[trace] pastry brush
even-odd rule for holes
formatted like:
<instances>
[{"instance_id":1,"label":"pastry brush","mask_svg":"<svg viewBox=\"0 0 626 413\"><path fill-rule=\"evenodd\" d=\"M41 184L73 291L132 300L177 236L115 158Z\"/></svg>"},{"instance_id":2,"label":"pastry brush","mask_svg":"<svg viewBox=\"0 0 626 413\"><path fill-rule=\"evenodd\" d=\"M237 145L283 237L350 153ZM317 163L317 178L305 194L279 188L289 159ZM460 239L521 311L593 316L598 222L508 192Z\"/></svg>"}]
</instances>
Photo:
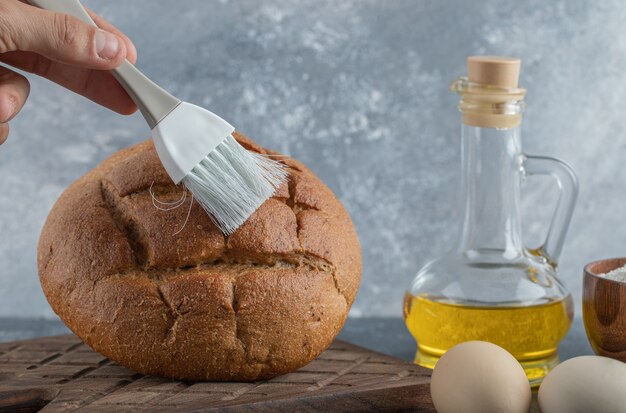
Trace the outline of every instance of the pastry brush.
<instances>
[{"instance_id":1,"label":"pastry brush","mask_svg":"<svg viewBox=\"0 0 626 413\"><path fill-rule=\"evenodd\" d=\"M137 105L152 131L152 136L157 153L165 169L175 184L182 183L207 212L224 234L229 235L245 222L260 205L273 195L279 185L287 179L287 171L283 164L262 155L246 150L231 136L235 128L212 112L176 98L152 81L129 62L125 62L111 72ZM30 0L31 4L40 8L71 15L90 25L97 26L78 0Z\"/></svg>"}]
</instances>

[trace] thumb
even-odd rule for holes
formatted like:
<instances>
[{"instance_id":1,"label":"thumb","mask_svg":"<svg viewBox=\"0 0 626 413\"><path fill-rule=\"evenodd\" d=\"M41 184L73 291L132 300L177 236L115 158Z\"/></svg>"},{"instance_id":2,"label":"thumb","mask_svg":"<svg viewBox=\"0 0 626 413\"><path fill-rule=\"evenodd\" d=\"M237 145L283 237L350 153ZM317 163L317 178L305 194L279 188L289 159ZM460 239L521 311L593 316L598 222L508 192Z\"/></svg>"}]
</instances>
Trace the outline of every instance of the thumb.
<instances>
[{"instance_id":1,"label":"thumb","mask_svg":"<svg viewBox=\"0 0 626 413\"><path fill-rule=\"evenodd\" d=\"M44 10L18 2L4 2L6 7L11 10L0 10L0 13L8 13L9 19L0 19L0 52L13 51L17 50L35 52L52 60L67 64L91 69L110 70L120 65L126 56L126 48L124 40L114 34L89 25L72 16Z\"/></svg>"}]
</instances>

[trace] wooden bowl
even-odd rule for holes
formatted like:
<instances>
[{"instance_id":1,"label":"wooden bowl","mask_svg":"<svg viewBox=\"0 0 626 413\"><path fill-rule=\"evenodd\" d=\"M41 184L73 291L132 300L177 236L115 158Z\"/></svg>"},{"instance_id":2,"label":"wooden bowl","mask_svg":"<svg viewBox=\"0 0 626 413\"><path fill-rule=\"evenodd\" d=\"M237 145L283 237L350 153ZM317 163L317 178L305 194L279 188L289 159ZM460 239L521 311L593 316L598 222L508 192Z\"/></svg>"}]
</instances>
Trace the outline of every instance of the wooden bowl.
<instances>
[{"instance_id":1,"label":"wooden bowl","mask_svg":"<svg viewBox=\"0 0 626 413\"><path fill-rule=\"evenodd\" d=\"M617 258L597 261L589 264L584 268L583 303L583 319L588 338L592 347L596 354L626 362L626 283L603 278L597 275L622 267L626 264L626 258Z\"/></svg>"}]
</instances>

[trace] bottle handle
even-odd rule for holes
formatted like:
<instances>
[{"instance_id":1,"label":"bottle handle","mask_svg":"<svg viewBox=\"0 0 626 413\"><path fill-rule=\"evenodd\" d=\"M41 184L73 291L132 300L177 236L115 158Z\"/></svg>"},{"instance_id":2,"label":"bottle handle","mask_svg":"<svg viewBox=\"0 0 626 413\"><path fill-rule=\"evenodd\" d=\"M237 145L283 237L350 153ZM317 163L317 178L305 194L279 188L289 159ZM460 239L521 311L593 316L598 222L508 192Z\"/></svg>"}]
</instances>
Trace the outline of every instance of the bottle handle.
<instances>
[{"instance_id":1,"label":"bottle handle","mask_svg":"<svg viewBox=\"0 0 626 413\"><path fill-rule=\"evenodd\" d=\"M560 191L560 195L545 241L542 246L536 250L537 253L547 258L549 262L555 266L561 253L563 245L572 217L578 195L579 188L577 178L574 172L570 166L561 160L555 158L539 156L525 156L523 162L523 168L525 175L529 176L536 175L550 175L556 180Z\"/></svg>"}]
</instances>

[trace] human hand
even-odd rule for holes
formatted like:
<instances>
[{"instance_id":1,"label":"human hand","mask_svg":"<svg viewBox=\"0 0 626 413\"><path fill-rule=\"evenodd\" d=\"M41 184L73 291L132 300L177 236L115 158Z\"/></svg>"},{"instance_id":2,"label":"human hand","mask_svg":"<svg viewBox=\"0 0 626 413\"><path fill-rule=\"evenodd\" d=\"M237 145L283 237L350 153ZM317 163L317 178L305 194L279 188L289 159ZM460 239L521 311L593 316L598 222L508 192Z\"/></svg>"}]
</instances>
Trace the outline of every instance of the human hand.
<instances>
[{"instance_id":1,"label":"human hand","mask_svg":"<svg viewBox=\"0 0 626 413\"><path fill-rule=\"evenodd\" d=\"M19 0L0 0L0 61L19 69L42 76L121 114L131 114L137 110L135 104L109 71L117 67L126 59L134 63L136 59L136 48L126 36L105 20L88 10L99 29L88 25L74 17L40 9ZM25 103L30 90L29 82L25 77L0 65L0 145L7 139L9 131L8 122L15 117Z\"/></svg>"}]
</instances>

